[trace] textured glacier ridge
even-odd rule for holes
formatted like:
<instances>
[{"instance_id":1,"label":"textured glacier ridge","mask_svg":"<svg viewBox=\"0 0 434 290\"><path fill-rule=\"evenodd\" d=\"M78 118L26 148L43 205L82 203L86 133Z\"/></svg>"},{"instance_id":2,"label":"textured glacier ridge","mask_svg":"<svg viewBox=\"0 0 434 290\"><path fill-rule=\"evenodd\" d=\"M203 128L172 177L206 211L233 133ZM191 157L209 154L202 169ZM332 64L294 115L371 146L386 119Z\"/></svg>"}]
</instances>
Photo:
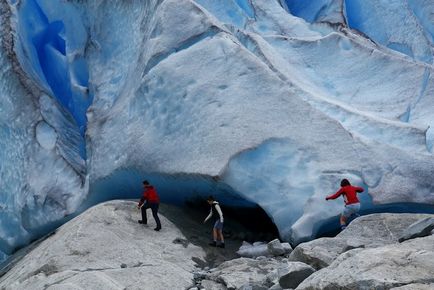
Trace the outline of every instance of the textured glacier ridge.
<instances>
[{"instance_id":1,"label":"textured glacier ridge","mask_svg":"<svg viewBox=\"0 0 434 290\"><path fill-rule=\"evenodd\" d=\"M219 1L205 0L97 1L2 0L1 5L1 49L0 111L1 199L0 249L7 255L39 233L48 225L74 212L83 204L118 197L134 197L138 192L141 178L153 178L166 201L181 201L210 192L222 197L241 196L246 202L228 198L228 203L259 204L275 222L284 240L301 241L311 238L323 223L338 214L342 206L338 201L326 203L323 196L335 190L340 179L346 177L366 188L366 210L377 204L412 203L434 204L433 161L434 86L432 59L432 6L429 1L415 2L400 0L386 7L376 7L373 1L358 1L361 9L351 9L342 1L318 1L321 5L303 8L302 1L231 0ZM364 9L371 9L387 16L382 18L387 23L379 29ZM405 31L390 28L403 18L412 23L413 15L419 22Z\"/></svg>"}]
</instances>

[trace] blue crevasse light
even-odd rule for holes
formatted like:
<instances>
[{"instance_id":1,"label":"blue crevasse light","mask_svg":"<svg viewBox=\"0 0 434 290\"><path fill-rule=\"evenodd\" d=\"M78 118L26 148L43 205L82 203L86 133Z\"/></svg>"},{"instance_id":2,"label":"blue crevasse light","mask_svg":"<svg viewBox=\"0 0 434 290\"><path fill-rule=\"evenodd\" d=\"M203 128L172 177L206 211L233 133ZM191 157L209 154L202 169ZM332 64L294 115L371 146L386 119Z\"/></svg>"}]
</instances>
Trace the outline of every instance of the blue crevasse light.
<instances>
[{"instance_id":1,"label":"blue crevasse light","mask_svg":"<svg viewBox=\"0 0 434 290\"><path fill-rule=\"evenodd\" d=\"M30 69L37 81L50 90L56 99L71 115L75 121L80 134L84 137L87 121L86 116L86 112L92 101L92 97L89 93L88 86L89 75L86 61L83 56L68 57L68 39L66 39L66 30L65 23L61 19L50 21L39 4L37 0L27 0L22 3L19 12L19 29L20 39L23 49L29 60ZM83 143L79 149L82 158L86 159L84 139L83 137Z\"/></svg>"}]
</instances>

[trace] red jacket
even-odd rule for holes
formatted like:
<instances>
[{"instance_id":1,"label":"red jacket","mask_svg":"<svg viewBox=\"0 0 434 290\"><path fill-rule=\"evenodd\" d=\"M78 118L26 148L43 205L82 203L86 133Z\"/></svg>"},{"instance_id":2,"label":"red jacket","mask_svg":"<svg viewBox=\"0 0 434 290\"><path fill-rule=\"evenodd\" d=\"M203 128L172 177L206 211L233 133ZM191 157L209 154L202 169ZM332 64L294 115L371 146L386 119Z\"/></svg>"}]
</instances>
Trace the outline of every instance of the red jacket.
<instances>
[{"instance_id":1,"label":"red jacket","mask_svg":"<svg viewBox=\"0 0 434 290\"><path fill-rule=\"evenodd\" d=\"M150 186L145 186L145 191L143 192L143 196L140 200L138 207L139 205L139 207L146 201L150 203L159 203L160 201L159 197L157 193L157 192L153 186L149 185Z\"/></svg>"},{"instance_id":2,"label":"red jacket","mask_svg":"<svg viewBox=\"0 0 434 290\"><path fill-rule=\"evenodd\" d=\"M362 192L365 190L361 187L358 187L350 185L342 187L339 191L332 195L326 197L326 200L331 199L335 199L339 197L341 195L343 195L344 199L346 205L357 203L359 203L359 200L357 196L357 192Z\"/></svg>"}]
</instances>

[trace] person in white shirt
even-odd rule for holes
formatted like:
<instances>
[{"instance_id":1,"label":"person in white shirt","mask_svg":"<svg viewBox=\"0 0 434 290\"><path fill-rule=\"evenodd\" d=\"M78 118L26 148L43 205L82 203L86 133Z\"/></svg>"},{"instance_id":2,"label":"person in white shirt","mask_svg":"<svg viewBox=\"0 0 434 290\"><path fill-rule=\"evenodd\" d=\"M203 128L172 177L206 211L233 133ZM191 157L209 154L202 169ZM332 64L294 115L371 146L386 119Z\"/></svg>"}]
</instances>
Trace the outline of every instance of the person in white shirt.
<instances>
[{"instance_id":1,"label":"person in white shirt","mask_svg":"<svg viewBox=\"0 0 434 290\"><path fill-rule=\"evenodd\" d=\"M213 216L215 212L218 214L218 219L215 221L213 229L213 241L209 245L216 247L224 248L225 246L223 234L222 232L223 228L223 223L224 221L223 214L218 202L214 200L215 199L211 196L210 195L207 199L208 204L211 206L210 212L209 214L205 219L203 223L205 223ZM217 242L220 240L220 243Z\"/></svg>"}]
</instances>

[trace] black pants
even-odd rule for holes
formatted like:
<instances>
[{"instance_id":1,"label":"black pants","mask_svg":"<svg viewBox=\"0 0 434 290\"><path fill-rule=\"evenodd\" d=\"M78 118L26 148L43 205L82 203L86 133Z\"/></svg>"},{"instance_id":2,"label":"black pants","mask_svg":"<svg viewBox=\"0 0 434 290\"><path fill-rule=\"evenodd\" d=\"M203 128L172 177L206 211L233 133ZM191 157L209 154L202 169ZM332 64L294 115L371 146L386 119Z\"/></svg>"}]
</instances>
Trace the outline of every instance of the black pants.
<instances>
[{"instance_id":1,"label":"black pants","mask_svg":"<svg viewBox=\"0 0 434 290\"><path fill-rule=\"evenodd\" d=\"M161 229L161 224L160 220L158 216L159 203L153 203L147 202L141 207L142 220L146 225L147 221L147 217L146 210L149 208L151 208L153 217L154 217L158 229Z\"/></svg>"}]
</instances>

